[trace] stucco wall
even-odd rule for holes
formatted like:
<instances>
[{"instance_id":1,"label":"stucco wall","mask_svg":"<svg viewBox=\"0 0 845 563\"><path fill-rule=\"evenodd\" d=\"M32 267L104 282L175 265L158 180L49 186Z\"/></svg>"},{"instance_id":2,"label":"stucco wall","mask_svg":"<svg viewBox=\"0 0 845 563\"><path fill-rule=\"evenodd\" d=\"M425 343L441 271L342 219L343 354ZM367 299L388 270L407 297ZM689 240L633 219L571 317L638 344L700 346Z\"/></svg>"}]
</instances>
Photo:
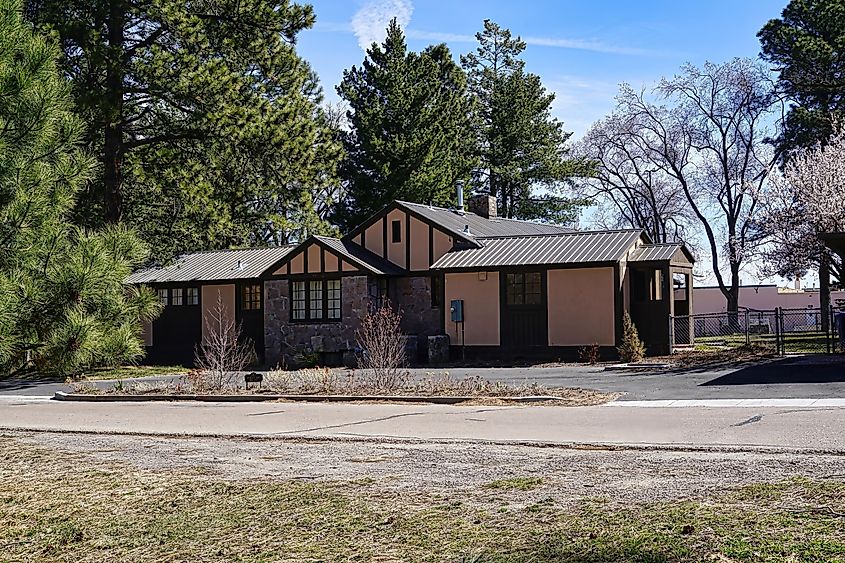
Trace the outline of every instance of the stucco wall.
<instances>
[{"instance_id":1,"label":"stucco wall","mask_svg":"<svg viewBox=\"0 0 845 563\"><path fill-rule=\"evenodd\" d=\"M548 302L549 346L582 346L596 343L602 346L615 346L614 287L614 268L584 268L548 270Z\"/></svg>"},{"instance_id":2,"label":"stucco wall","mask_svg":"<svg viewBox=\"0 0 845 563\"><path fill-rule=\"evenodd\" d=\"M224 315L233 315L229 318L234 318L235 312L235 284L223 284L221 285L202 285L201 290L202 318L202 336L204 340L209 329L208 323L213 322L215 310L218 302L218 294L224 310Z\"/></svg>"},{"instance_id":3,"label":"stucco wall","mask_svg":"<svg viewBox=\"0 0 845 563\"><path fill-rule=\"evenodd\" d=\"M452 248L453 244L453 238L437 229L435 229L433 235L433 244L434 248L433 253L433 258L435 262L438 259Z\"/></svg>"},{"instance_id":4,"label":"stucco wall","mask_svg":"<svg viewBox=\"0 0 845 563\"><path fill-rule=\"evenodd\" d=\"M427 270L429 266L429 226L425 223L414 217L410 217L410 232L411 238L410 242L411 250L409 269L417 271L423 270Z\"/></svg>"},{"instance_id":5,"label":"stucco wall","mask_svg":"<svg viewBox=\"0 0 845 563\"><path fill-rule=\"evenodd\" d=\"M364 243L366 248L378 256L384 256L384 232L383 221L377 221L365 230Z\"/></svg>"},{"instance_id":6,"label":"stucco wall","mask_svg":"<svg viewBox=\"0 0 845 563\"><path fill-rule=\"evenodd\" d=\"M444 313L446 331L453 345L461 345L461 334L451 321L449 308L451 300L458 299L464 300L464 321L465 345L500 345L500 289L498 272L488 272L485 281L480 280L477 272L471 273L446 273L444 287L445 292Z\"/></svg>"},{"instance_id":7,"label":"stucco wall","mask_svg":"<svg viewBox=\"0 0 845 563\"><path fill-rule=\"evenodd\" d=\"M407 244L406 237L407 237L406 226L407 214L399 210L392 210L387 214L388 246L387 259L403 268L407 267L406 244ZM399 221L400 227L400 238L399 242L393 242L392 234L393 224L394 221Z\"/></svg>"}]
</instances>

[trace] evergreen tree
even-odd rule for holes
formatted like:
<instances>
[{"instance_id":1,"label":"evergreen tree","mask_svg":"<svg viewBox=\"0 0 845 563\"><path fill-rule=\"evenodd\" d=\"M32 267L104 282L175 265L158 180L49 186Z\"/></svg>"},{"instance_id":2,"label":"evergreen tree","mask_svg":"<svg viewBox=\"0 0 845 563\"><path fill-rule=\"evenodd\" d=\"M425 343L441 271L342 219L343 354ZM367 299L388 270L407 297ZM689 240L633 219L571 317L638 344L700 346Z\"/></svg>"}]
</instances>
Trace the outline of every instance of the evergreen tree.
<instances>
[{"instance_id":1,"label":"evergreen tree","mask_svg":"<svg viewBox=\"0 0 845 563\"><path fill-rule=\"evenodd\" d=\"M758 33L763 59L773 64L779 71L778 89L791 103L778 143L781 150L787 154L797 150L809 148L819 142L825 142L833 132L833 122L845 116L845 24L845 0L791 0L783 11L780 19L771 19Z\"/></svg>"},{"instance_id":2,"label":"evergreen tree","mask_svg":"<svg viewBox=\"0 0 845 563\"><path fill-rule=\"evenodd\" d=\"M30 25L24 22L20 0L0 0L0 125L0 375L19 372L33 366L44 373L73 374L87 367L135 359L141 354L140 321L152 319L159 307L151 291L125 287L122 282L134 266L145 258L144 248L137 237L118 225L97 233L72 226L67 220L78 190L88 177L93 161L78 149L84 129L81 122L72 114L72 101L67 85L60 77L56 64L61 52L34 33Z\"/></svg>"},{"instance_id":3,"label":"evergreen tree","mask_svg":"<svg viewBox=\"0 0 845 563\"><path fill-rule=\"evenodd\" d=\"M646 349L645 345L640 338L637 330L628 312L629 311L625 311L623 317L623 333L621 345L616 348L622 362L631 363L641 361L645 355Z\"/></svg>"},{"instance_id":4,"label":"evergreen tree","mask_svg":"<svg viewBox=\"0 0 845 563\"><path fill-rule=\"evenodd\" d=\"M591 169L590 163L568 156L569 150L566 143L571 134L563 130L563 124L550 115L554 94L547 92L537 75L527 73L519 56L525 48L525 42L489 20L484 20L484 31L475 34L479 44L475 52L462 57L462 64L468 75L469 88L476 103L475 134L480 165L474 172L474 186L477 191L488 192L497 196L500 216L561 222L573 219L583 201L563 197L563 189L574 176L588 175Z\"/></svg>"},{"instance_id":5,"label":"evergreen tree","mask_svg":"<svg viewBox=\"0 0 845 563\"><path fill-rule=\"evenodd\" d=\"M348 116L351 129L344 140L347 157L342 167L344 179L348 182L348 197L338 214L338 222L349 228L395 199L450 206L456 199L456 180L468 177L472 165L471 156L473 140L470 135L468 102L465 77L445 45L431 46L420 53L408 52L401 28L394 18L387 29L387 35L382 45L372 44L362 65L346 70L337 92L349 104Z\"/></svg>"},{"instance_id":6,"label":"evergreen tree","mask_svg":"<svg viewBox=\"0 0 845 563\"><path fill-rule=\"evenodd\" d=\"M340 149L319 106L322 97L314 73L295 51L296 36L314 23L313 9L284 0L208 0L203 2L162 0L32 0L29 10L34 21L57 34L65 55L63 71L72 79L77 110L89 125L86 137L89 149L101 162L102 177L81 194L75 220L87 227L127 220L152 243L157 257L165 258L180 251L278 240L286 229L303 229L297 219L311 216L313 210L299 207L323 197L325 186L334 184Z\"/></svg>"}]
</instances>

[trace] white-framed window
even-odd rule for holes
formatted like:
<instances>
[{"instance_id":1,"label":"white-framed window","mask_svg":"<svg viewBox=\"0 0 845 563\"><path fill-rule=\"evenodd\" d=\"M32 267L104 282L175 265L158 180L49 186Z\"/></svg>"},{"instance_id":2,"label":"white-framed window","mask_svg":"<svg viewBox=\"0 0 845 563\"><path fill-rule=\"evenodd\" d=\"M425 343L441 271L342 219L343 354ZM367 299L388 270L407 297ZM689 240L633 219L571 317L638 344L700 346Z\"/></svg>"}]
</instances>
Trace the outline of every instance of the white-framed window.
<instances>
[{"instance_id":1,"label":"white-framed window","mask_svg":"<svg viewBox=\"0 0 845 563\"><path fill-rule=\"evenodd\" d=\"M327 306L327 318L333 320L339 320L341 317L341 279L326 280Z\"/></svg>"},{"instance_id":2,"label":"white-framed window","mask_svg":"<svg viewBox=\"0 0 845 563\"><path fill-rule=\"evenodd\" d=\"M157 292L159 300L162 305L167 306L168 304L168 289L164 288L159 288L161 289L157 289Z\"/></svg>"},{"instance_id":3,"label":"white-framed window","mask_svg":"<svg viewBox=\"0 0 845 563\"><path fill-rule=\"evenodd\" d=\"M292 309L291 318L295 321L304 321L306 317L306 283L301 281L296 281L291 283L291 291Z\"/></svg>"},{"instance_id":4,"label":"white-framed window","mask_svg":"<svg viewBox=\"0 0 845 563\"><path fill-rule=\"evenodd\" d=\"M183 288L172 288L171 291L171 304L175 306L178 305L180 306L183 305Z\"/></svg>"},{"instance_id":5,"label":"white-framed window","mask_svg":"<svg viewBox=\"0 0 845 563\"><path fill-rule=\"evenodd\" d=\"M320 320L324 318L323 295L323 280L315 280L309 282L309 311L308 318L311 320Z\"/></svg>"},{"instance_id":6,"label":"white-framed window","mask_svg":"<svg viewBox=\"0 0 845 563\"><path fill-rule=\"evenodd\" d=\"M199 305L199 289L196 287L188 287L186 290L186 301L187 305Z\"/></svg>"},{"instance_id":7,"label":"white-framed window","mask_svg":"<svg viewBox=\"0 0 845 563\"><path fill-rule=\"evenodd\" d=\"M291 320L295 322L314 322L337 321L342 318L341 279L335 279L324 280L291 281Z\"/></svg>"}]
</instances>

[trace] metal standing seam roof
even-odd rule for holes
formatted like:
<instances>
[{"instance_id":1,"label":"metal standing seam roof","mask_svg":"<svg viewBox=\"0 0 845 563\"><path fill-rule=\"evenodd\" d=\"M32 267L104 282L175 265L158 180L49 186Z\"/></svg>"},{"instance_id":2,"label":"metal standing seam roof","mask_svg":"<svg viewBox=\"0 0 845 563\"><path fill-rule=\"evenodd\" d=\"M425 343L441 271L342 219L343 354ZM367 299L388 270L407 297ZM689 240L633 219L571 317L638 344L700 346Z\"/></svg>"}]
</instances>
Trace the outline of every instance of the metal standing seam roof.
<instances>
[{"instance_id":1,"label":"metal standing seam roof","mask_svg":"<svg viewBox=\"0 0 845 563\"><path fill-rule=\"evenodd\" d=\"M237 250L228 250L191 253L180 256L171 265L143 269L133 273L126 279L126 283L156 283L245 279L256 278L272 265L286 256L297 245L287 245L279 247L267 247Z\"/></svg>"},{"instance_id":2,"label":"metal standing seam roof","mask_svg":"<svg viewBox=\"0 0 845 563\"><path fill-rule=\"evenodd\" d=\"M551 235L528 235L524 236L476 238L482 247L453 250L445 254L434 263L431 268L442 270L449 269L539 265L552 265L620 261L642 235L642 230L619 230L617 231L583 231L563 233Z\"/></svg>"},{"instance_id":3,"label":"metal standing seam roof","mask_svg":"<svg viewBox=\"0 0 845 563\"><path fill-rule=\"evenodd\" d=\"M422 216L433 223L440 225L445 229L464 238L495 236L510 236L569 233L574 232L573 229L557 225L539 223L521 220L502 218L487 218L468 211L462 214L455 210L402 201L397 201L396 203L409 209ZM464 232L465 227L469 227L470 237L466 236Z\"/></svg>"},{"instance_id":4,"label":"metal standing seam roof","mask_svg":"<svg viewBox=\"0 0 845 563\"><path fill-rule=\"evenodd\" d=\"M638 247L631 252L628 257L628 261L633 262L658 261L667 261L672 259L677 251L682 249L682 245L677 243L663 243L659 244L649 244Z\"/></svg>"},{"instance_id":5,"label":"metal standing seam roof","mask_svg":"<svg viewBox=\"0 0 845 563\"><path fill-rule=\"evenodd\" d=\"M380 256L352 242L330 237L320 236L313 237L321 242L343 257L348 258L351 263L359 263L365 266L375 274L390 275L398 275L403 273L402 269Z\"/></svg>"}]
</instances>

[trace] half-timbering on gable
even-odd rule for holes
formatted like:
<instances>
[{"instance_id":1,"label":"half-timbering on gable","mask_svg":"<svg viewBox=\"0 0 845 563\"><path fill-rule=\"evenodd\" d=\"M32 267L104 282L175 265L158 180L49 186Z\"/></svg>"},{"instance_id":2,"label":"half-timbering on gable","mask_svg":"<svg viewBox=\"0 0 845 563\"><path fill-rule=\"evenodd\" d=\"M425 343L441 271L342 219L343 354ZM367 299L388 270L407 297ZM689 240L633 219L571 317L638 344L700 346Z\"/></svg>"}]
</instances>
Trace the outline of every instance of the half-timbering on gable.
<instances>
[{"instance_id":1,"label":"half-timbering on gable","mask_svg":"<svg viewBox=\"0 0 845 563\"><path fill-rule=\"evenodd\" d=\"M438 353L444 348L465 357L536 358L572 358L582 346L598 344L605 356L612 356L621 338L622 313L628 310L651 354L665 354L669 350L670 316L691 312L693 257L681 244L652 244L642 230L580 231L559 226L496 217L496 199L487 195L470 198L469 210L441 208L397 200L341 238L313 236L294 246L188 254L172 265L134 273L128 281L155 286L166 305L164 312L145 333L149 361L189 361L203 334L203 313L220 298L230 308L266 364L293 364L306 353L328 366L355 362L356 331L368 309L388 302L402 313L402 330L408 337L409 358L416 363L444 360Z\"/></svg>"}]
</instances>

